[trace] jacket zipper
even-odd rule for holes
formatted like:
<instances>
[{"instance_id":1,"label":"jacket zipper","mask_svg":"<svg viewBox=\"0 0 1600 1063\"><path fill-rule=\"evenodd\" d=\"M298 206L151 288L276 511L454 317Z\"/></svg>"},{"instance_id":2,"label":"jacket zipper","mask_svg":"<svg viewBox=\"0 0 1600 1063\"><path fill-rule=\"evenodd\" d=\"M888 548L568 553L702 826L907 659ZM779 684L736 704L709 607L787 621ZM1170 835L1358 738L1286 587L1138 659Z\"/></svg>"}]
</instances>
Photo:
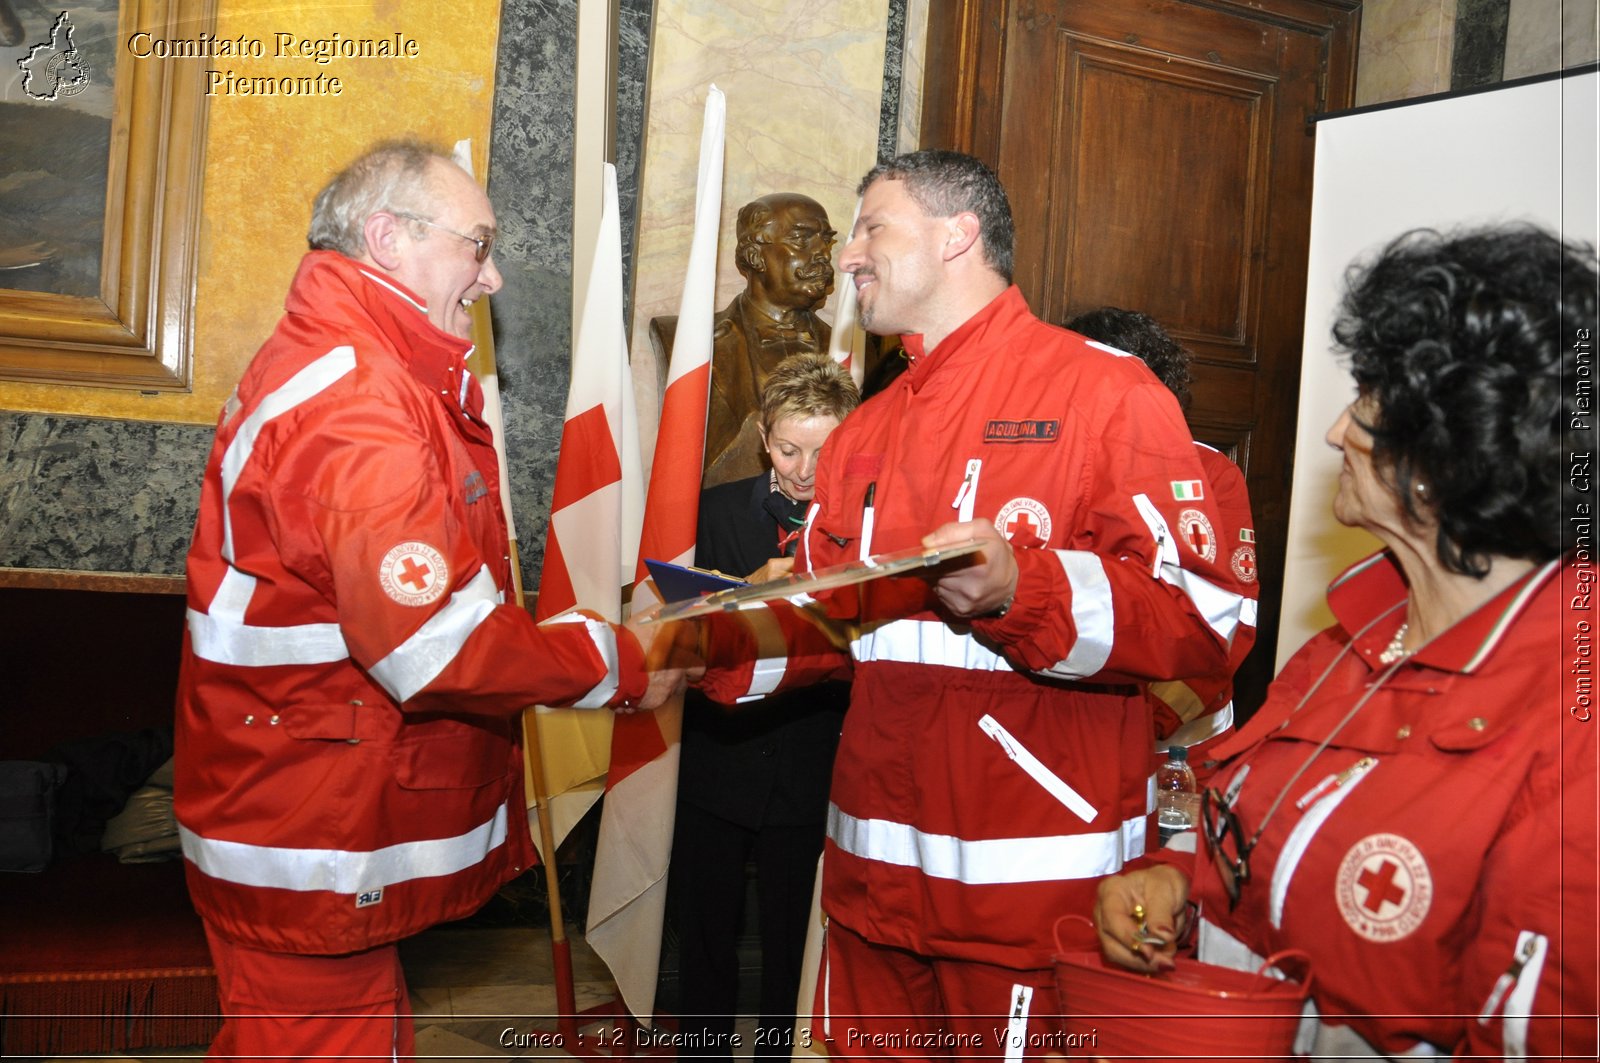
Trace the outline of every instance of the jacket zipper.
<instances>
[{"instance_id":1,"label":"jacket zipper","mask_svg":"<svg viewBox=\"0 0 1600 1063\"><path fill-rule=\"evenodd\" d=\"M1547 936L1530 931L1522 931L1519 935L1512 961L1507 970L1498 978L1477 1019L1479 1025L1486 1025L1504 1002L1502 1033L1503 1054L1506 1060L1526 1059L1528 1024L1548 945Z\"/></svg>"},{"instance_id":2,"label":"jacket zipper","mask_svg":"<svg viewBox=\"0 0 1600 1063\"><path fill-rule=\"evenodd\" d=\"M1041 762L990 715L985 715L977 722L981 730L1000 745L1005 754L1045 790L1075 815L1087 823L1093 822L1098 810Z\"/></svg>"},{"instance_id":3,"label":"jacket zipper","mask_svg":"<svg viewBox=\"0 0 1600 1063\"><path fill-rule=\"evenodd\" d=\"M1364 756L1343 771L1325 778L1297 801L1297 807L1310 806L1287 838L1274 869L1270 897L1270 916L1273 927L1281 930L1284 907L1288 890L1297 867L1318 830L1337 807L1371 771L1379 763L1376 757Z\"/></svg>"}]
</instances>

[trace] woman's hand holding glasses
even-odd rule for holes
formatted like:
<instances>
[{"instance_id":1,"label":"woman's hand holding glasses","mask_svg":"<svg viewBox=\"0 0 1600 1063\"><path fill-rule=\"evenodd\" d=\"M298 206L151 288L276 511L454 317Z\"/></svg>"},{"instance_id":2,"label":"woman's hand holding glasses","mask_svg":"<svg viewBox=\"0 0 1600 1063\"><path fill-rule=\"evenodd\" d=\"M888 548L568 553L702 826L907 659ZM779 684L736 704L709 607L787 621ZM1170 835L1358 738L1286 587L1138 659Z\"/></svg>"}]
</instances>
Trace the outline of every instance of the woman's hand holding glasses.
<instances>
[{"instance_id":1,"label":"woman's hand holding glasses","mask_svg":"<svg viewBox=\"0 0 1600 1063\"><path fill-rule=\"evenodd\" d=\"M1171 866L1160 865L1102 879L1093 916L1104 956L1111 962L1147 973L1173 968L1177 944L1187 931L1190 912L1188 904L1189 880L1182 872Z\"/></svg>"}]
</instances>

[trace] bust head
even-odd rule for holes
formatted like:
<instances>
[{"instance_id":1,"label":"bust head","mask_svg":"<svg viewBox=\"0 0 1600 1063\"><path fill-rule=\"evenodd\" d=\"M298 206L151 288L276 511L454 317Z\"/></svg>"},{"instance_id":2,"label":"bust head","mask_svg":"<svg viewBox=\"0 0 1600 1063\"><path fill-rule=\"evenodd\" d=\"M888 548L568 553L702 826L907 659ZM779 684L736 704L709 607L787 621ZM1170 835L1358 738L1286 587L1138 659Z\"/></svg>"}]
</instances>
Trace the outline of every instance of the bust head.
<instances>
[{"instance_id":1,"label":"bust head","mask_svg":"<svg viewBox=\"0 0 1600 1063\"><path fill-rule=\"evenodd\" d=\"M820 306L833 286L831 253L836 235L822 206L811 198L795 193L774 193L759 198L741 207L737 219L736 263L753 298L773 310L805 310Z\"/></svg>"}]
</instances>

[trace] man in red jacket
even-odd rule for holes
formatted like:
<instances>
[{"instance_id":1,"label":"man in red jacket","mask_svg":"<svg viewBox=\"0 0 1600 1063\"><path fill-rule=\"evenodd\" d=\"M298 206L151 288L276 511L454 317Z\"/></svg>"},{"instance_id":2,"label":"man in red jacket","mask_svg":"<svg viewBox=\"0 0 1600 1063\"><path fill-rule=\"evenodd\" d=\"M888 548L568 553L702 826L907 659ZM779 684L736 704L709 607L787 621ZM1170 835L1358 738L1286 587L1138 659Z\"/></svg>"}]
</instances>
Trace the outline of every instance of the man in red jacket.
<instances>
[{"instance_id":1,"label":"man in red jacket","mask_svg":"<svg viewBox=\"0 0 1600 1063\"><path fill-rule=\"evenodd\" d=\"M208 931L226 1022L211 1050L218 1057L408 1056L413 1031L395 942L432 925L468 915L535 859L527 827L517 718L531 704L651 708L682 682L680 673L646 672L643 646L633 633L581 616L539 627L514 601L498 465L478 383L467 369L472 303L502 285L492 257L495 213L474 179L440 152L405 142L373 148L334 178L316 198L306 255L286 299L286 313L221 412L187 564L188 616L178 700L175 802L191 895Z\"/></svg>"},{"instance_id":2,"label":"man in red jacket","mask_svg":"<svg viewBox=\"0 0 1600 1063\"><path fill-rule=\"evenodd\" d=\"M934 579L888 578L819 593L811 611L784 603L721 618L705 627L706 691L718 701L737 701L833 675L853 676L852 699L835 761L824 862L823 905L829 919L814 1030L840 1056L1017 1058L1070 1053L1052 1025L1051 923L1094 897L1097 879L1146 851L1151 724L1140 683L1222 671L1234 640L1255 623L1255 606L1215 539L1222 520L1176 400L1141 363L1038 320L1011 281L1013 223L996 175L970 156L926 150L881 165L865 177L860 215L839 267L854 276L863 322L877 334L902 334L910 368L846 419L825 444L795 568L801 573L888 551L981 538L981 560Z\"/></svg>"}]
</instances>

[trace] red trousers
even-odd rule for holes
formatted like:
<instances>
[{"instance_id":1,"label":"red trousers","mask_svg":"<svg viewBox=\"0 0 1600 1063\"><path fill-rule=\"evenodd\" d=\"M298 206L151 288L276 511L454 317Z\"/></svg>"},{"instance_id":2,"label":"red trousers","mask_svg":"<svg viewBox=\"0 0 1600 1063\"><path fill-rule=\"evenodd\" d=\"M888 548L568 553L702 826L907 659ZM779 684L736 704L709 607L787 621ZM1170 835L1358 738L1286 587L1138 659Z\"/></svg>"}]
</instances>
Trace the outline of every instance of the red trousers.
<instances>
[{"instance_id":1,"label":"red trousers","mask_svg":"<svg viewBox=\"0 0 1600 1063\"><path fill-rule=\"evenodd\" d=\"M850 1059L929 1059L984 1058L992 1060L1040 1059L1068 1054L1054 1016L1057 1009L1052 970L1017 970L974 962L928 957L873 943L830 918L818 980L813 1035L827 1038L830 1057Z\"/></svg>"},{"instance_id":2,"label":"red trousers","mask_svg":"<svg viewBox=\"0 0 1600 1063\"><path fill-rule=\"evenodd\" d=\"M393 944L349 955L317 956L267 952L230 943L207 927L207 938L217 972L224 1025L208 1050L207 1059L246 1061L357 1059L394 1061L409 1060L414 1053L414 1027L397 946Z\"/></svg>"}]
</instances>

